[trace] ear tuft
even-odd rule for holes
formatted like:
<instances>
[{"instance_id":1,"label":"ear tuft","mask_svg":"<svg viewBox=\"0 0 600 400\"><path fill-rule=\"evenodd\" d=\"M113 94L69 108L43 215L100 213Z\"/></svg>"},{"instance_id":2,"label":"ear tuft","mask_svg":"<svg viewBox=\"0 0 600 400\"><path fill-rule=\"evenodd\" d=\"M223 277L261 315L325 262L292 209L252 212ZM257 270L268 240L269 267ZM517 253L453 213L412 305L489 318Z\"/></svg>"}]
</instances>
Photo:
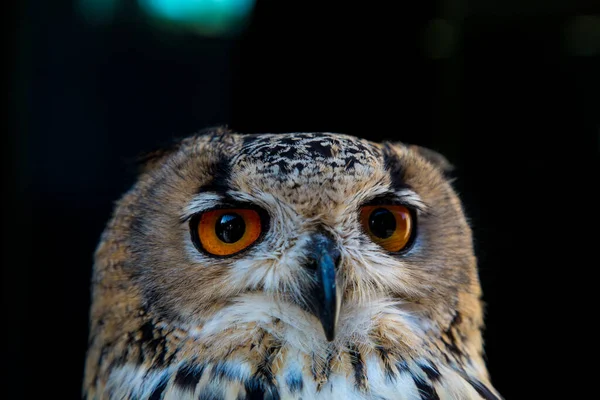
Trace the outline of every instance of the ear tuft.
<instances>
[{"instance_id":1,"label":"ear tuft","mask_svg":"<svg viewBox=\"0 0 600 400\"><path fill-rule=\"evenodd\" d=\"M454 170L454 166L450 163L446 157L440 153L434 150L424 147L416 145L408 145L409 149L415 152L445 173L448 173Z\"/></svg>"},{"instance_id":2,"label":"ear tuft","mask_svg":"<svg viewBox=\"0 0 600 400\"><path fill-rule=\"evenodd\" d=\"M226 126L215 126L202 129L191 137L180 139L174 139L168 143L165 143L164 146L158 148L150 151L144 152L134 160L138 167L138 172L143 173L148 172L154 169L168 157L178 151L181 147L183 145L190 142L200 136L205 136L212 135L216 137L220 137L228 133L234 133Z\"/></svg>"},{"instance_id":3,"label":"ear tuft","mask_svg":"<svg viewBox=\"0 0 600 400\"><path fill-rule=\"evenodd\" d=\"M178 150L182 143L178 142L166 146L155 149L150 151L144 152L138 156L135 160L139 173L143 173L148 172L156 168L163 161L170 155L174 153Z\"/></svg>"}]
</instances>

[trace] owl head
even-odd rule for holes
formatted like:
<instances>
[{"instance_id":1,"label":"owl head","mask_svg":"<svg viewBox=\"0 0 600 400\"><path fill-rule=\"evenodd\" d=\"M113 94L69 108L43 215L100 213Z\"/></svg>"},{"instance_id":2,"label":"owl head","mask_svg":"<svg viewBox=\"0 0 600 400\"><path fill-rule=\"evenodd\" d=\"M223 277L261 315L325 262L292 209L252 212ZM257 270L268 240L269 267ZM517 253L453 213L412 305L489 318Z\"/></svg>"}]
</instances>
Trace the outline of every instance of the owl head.
<instances>
[{"instance_id":1,"label":"owl head","mask_svg":"<svg viewBox=\"0 0 600 400\"><path fill-rule=\"evenodd\" d=\"M96 254L92 325L102 323L110 313L115 324L128 324L134 316L151 314L156 319L211 338L238 337L258 325L282 341L300 348L346 343L393 343L411 353L429 331L444 332L460 322L462 334L477 353L480 349L481 304L480 291L470 230L456 194L444 173L450 167L446 159L431 150L399 143L375 143L347 135L326 133L303 133L243 135L215 128L179 142L173 148L150 156L136 184L120 201Z\"/></svg>"}]
</instances>

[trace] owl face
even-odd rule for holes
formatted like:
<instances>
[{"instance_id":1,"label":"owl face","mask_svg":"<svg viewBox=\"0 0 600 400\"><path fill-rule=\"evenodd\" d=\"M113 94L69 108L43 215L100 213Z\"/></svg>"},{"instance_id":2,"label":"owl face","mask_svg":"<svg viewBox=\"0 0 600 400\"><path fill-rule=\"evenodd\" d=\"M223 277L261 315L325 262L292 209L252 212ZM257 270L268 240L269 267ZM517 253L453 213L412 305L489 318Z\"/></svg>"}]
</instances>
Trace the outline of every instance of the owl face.
<instances>
[{"instance_id":1,"label":"owl face","mask_svg":"<svg viewBox=\"0 0 600 400\"><path fill-rule=\"evenodd\" d=\"M441 159L418 147L387 143L380 144L340 134L286 134L242 135L218 131L184 140L174 149L151 161L134 189L136 196L125 196L120 207L130 218L129 240L131 255L124 266L142 295L144 306L160 315L163 320L185 326L203 326L202 335L215 335L239 323L256 324L275 321L271 334L306 345L366 337L393 319L404 324L412 320L425 331L428 321L448 325L462 296L478 296L479 289L469 229L455 193L443 175Z\"/></svg>"}]
</instances>

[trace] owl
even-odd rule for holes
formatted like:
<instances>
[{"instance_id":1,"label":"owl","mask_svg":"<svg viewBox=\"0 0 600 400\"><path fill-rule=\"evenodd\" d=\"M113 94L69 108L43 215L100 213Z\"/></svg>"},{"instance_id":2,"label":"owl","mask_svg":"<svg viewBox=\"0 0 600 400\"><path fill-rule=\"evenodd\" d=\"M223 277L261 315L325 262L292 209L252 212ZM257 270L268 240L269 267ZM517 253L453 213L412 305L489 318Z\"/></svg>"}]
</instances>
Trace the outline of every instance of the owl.
<instances>
[{"instance_id":1,"label":"owl","mask_svg":"<svg viewBox=\"0 0 600 400\"><path fill-rule=\"evenodd\" d=\"M89 342L83 387L84 399L386 399L413 400L438 399L501 399L490 381L483 356L481 291L470 230L458 197L445 175L450 165L442 155L422 147L393 142L376 143L348 135L328 133L239 134L224 128L212 128L178 142L174 147L148 156L136 183L118 202L95 253Z\"/></svg>"}]
</instances>

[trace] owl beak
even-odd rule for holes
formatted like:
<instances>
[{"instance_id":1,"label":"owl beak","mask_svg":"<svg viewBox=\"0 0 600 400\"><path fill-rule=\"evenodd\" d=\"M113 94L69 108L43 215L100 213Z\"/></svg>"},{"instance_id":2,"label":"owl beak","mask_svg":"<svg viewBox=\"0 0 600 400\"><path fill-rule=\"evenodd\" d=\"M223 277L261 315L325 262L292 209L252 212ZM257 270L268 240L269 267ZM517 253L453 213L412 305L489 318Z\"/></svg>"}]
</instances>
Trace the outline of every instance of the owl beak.
<instances>
[{"instance_id":1,"label":"owl beak","mask_svg":"<svg viewBox=\"0 0 600 400\"><path fill-rule=\"evenodd\" d=\"M340 253L335 244L334 240L328 236L321 233L313 235L312 242L307 261L306 266L314 275L314 283L311 288L306 299L311 312L319 319L323 327L325 335L328 341L333 341L336 330L336 326L338 321L341 298L336 280L336 270L340 261Z\"/></svg>"}]
</instances>

